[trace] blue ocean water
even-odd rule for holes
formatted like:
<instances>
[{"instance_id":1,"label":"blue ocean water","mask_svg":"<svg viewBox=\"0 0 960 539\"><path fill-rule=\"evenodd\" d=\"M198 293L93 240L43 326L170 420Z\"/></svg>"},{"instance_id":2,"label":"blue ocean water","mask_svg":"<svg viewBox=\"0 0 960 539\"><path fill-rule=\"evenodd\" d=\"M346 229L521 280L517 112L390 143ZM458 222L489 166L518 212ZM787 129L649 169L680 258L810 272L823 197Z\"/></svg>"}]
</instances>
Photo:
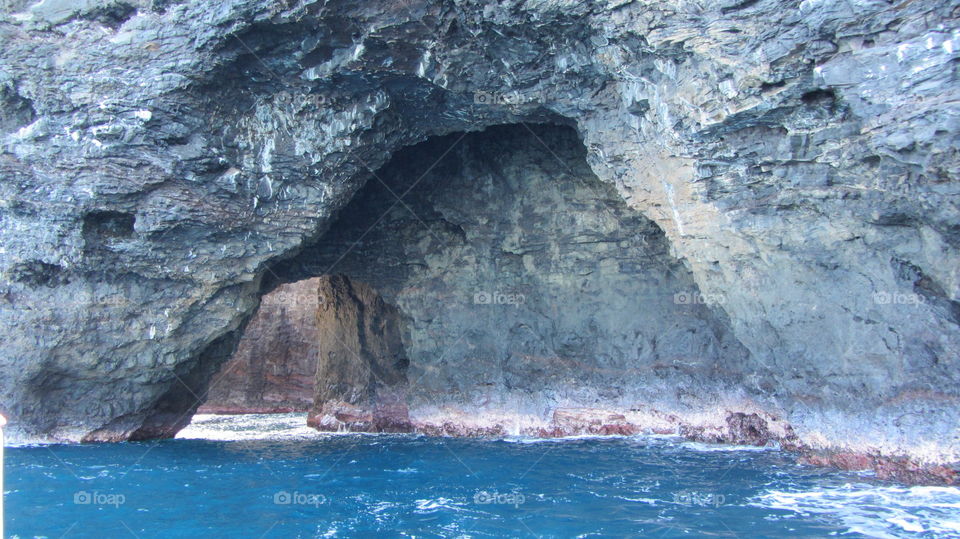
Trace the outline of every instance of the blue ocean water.
<instances>
[{"instance_id":1,"label":"blue ocean water","mask_svg":"<svg viewBox=\"0 0 960 539\"><path fill-rule=\"evenodd\" d=\"M5 494L7 534L14 537L391 537L822 537L960 537L960 488L906 487L875 481L866 476L798 466L788 453L702 445L661 438L586 438L549 441L522 439L492 440L444 439L397 435L322 435L304 428L302 416L198 416L180 439L143 443L37 446L7 449Z\"/></svg>"}]
</instances>

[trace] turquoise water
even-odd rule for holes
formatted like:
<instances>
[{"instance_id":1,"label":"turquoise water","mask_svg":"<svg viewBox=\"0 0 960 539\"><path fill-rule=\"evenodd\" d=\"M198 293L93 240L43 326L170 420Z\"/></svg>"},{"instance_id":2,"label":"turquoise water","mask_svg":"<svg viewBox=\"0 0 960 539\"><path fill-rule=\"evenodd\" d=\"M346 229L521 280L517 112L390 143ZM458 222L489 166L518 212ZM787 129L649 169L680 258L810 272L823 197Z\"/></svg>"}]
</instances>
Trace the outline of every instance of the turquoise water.
<instances>
[{"instance_id":1,"label":"turquoise water","mask_svg":"<svg viewBox=\"0 0 960 539\"><path fill-rule=\"evenodd\" d=\"M953 488L905 487L873 481L869 477L797 466L790 454L699 445L661 438L595 438L554 441L441 439L398 435L319 435L301 427L304 418L293 416L203 417L183 435L218 439L175 439L162 442L8 448L6 468L6 533L18 537L547 537L824 537L960 537L960 490Z\"/></svg>"}]
</instances>

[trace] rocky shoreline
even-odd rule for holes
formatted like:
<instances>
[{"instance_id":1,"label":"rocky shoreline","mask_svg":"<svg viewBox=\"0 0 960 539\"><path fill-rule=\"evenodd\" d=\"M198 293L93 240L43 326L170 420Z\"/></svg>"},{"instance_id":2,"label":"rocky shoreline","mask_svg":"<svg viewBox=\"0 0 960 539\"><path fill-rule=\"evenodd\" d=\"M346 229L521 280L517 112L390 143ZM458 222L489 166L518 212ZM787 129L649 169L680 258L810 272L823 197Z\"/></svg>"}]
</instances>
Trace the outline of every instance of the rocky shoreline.
<instances>
[{"instance_id":1,"label":"rocky shoreline","mask_svg":"<svg viewBox=\"0 0 960 539\"><path fill-rule=\"evenodd\" d=\"M911 485L960 485L960 463L929 463L907 456L883 456L874 449L850 450L815 448L801 439L789 424L766 414L737 412L727 412L723 423L704 424L686 422L676 415L649 411L616 411L593 408L556 409L548 422L538 422L528 417L472 417L467 414L458 414L447 419L432 417L414 419L404 416L386 416L344 403L327 407L323 413L310 413L307 424L321 432L413 433L430 436L494 438L508 436L521 436L535 438L562 438L588 435L607 436L626 436L647 435L674 436L692 442L743 446L772 447L795 454L799 464L851 471L873 472L876 478Z\"/></svg>"},{"instance_id":2,"label":"rocky shoreline","mask_svg":"<svg viewBox=\"0 0 960 539\"><path fill-rule=\"evenodd\" d=\"M306 424L320 432L339 433L404 433L441 437L498 438L513 436L548 439L587 436L667 436L692 442L711 444L773 448L795 454L798 464L856 472L870 472L878 479L910 485L960 485L960 462L936 462L922 456L884 454L876 448L831 448L804 440L783 420L762 412L727 412L713 415L711 420L649 410L613 410L598 408L558 408L545 420L526 415L512 415L508 413L476 415L448 409L442 413L409 414L405 408L370 410L345 403L330 403L321 413L307 412ZM130 432L99 433L78 438L8 437L6 441L9 446L21 446L72 443L114 443L130 440ZM298 413L304 409L265 408L207 407L200 413L225 415ZM168 433L165 438L173 438L176 433Z\"/></svg>"}]
</instances>

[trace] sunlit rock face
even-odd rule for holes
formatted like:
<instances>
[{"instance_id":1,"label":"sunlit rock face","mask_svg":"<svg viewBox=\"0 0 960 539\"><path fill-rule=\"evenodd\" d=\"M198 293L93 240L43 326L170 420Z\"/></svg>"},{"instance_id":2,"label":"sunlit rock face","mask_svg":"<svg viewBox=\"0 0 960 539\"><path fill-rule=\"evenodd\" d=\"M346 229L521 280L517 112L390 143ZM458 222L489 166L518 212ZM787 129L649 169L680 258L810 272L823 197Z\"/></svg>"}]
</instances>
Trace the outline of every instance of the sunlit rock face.
<instances>
[{"instance_id":1,"label":"sunlit rock face","mask_svg":"<svg viewBox=\"0 0 960 539\"><path fill-rule=\"evenodd\" d=\"M907 455L940 462L958 461L960 238L958 225L957 6L935 0L828 2L770 0L708 3L691 0L490 2L296 2L234 0L225 2L156 2L153 8L104 10L91 3L8 3L2 16L0 204L0 333L4 340L0 402L16 437L101 440L169 436L189 420L263 294L277 285L262 278L323 238L338 213L394 154L431 136L476 131L498 124L549 123L571 126L586 149L585 161L598 180L663 233L664 243L703 296L725 298L709 309L745 352L717 360L743 376L727 376L699 368L713 357L707 351L689 372L697 387L722 389L722 380L733 380L735 397L714 400L721 417L728 411L767 413L788 422L808 447ZM538 349L549 316L562 327L574 314L545 312L527 322L538 336L511 354L510 368L529 369L518 358ZM455 351L447 360L469 364L464 345L411 339L411 346ZM597 342L594 367L606 361L600 330L566 342ZM424 390L444 387L424 370ZM549 365L545 377L575 369ZM417 364L409 348L411 389ZM416 300L397 292L397 307ZM500 291L480 280L476 290ZM479 392L464 388L468 404Z\"/></svg>"},{"instance_id":2,"label":"sunlit rock face","mask_svg":"<svg viewBox=\"0 0 960 539\"><path fill-rule=\"evenodd\" d=\"M406 371L409 364L403 345L401 314L396 307L386 302L368 284L352 281L342 274L323 278L318 295L321 305L317 313L319 345L319 359L316 372L316 388L314 405L307 423L320 430L339 431L408 432L410 428L404 392L406 385Z\"/></svg>"},{"instance_id":3,"label":"sunlit rock face","mask_svg":"<svg viewBox=\"0 0 960 539\"><path fill-rule=\"evenodd\" d=\"M324 284L322 278L316 277L282 285L263 297L259 307L244 329L243 334L232 357L222 365L212 380L205 402L198 411L202 413L259 413L307 411L314 401L314 388L320 344L317 315L320 304L320 287Z\"/></svg>"}]
</instances>

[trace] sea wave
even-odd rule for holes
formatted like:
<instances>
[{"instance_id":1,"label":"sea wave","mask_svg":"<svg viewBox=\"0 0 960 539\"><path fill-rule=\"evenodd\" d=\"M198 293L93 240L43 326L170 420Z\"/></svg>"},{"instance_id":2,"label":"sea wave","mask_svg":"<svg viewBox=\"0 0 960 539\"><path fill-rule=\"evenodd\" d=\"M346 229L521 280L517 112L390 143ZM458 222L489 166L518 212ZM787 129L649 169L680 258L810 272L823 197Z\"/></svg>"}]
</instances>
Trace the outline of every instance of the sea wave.
<instances>
[{"instance_id":1,"label":"sea wave","mask_svg":"<svg viewBox=\"0 0 960 539\"><path fill-rule=\"evenodd\" d=\"M621 440L635 437L631 436L615 435L598 435L584 434L582 435L576 435L544 438L536 437L511 436L494 440L500 442L524 444L551 443L566 442L584 440L593 440L614 439Z\"/></svg>"},{"instance_id":2,"label":"sea wave","mask_svg":"<svg viewBox=\"0 0 960 539\"><path fill-rule=\"evenodd\" d=\"M444 497L440 497L433 499L418 499L414 501L416 505L415 513L428 514L444 510L453 511L464 511L466 503L457 501Z\"/></svg>"},{"instance_id":3,"label":"sea wave","mask_svg":"<svg viewBox=\"0 0 960 539\"><path fill-rule=\"evenodd\" d=\"M847 533L858 533L872 537L885 538L913 537L919 534L938 537L960 537L960 488L920 486L914 487L881 487L870 485L845 484L841 487L796 491L768 490L750 503L754 506L786 510L803 516L818 515L837 521L847 528Z\"/></svg>"},{"instance_id":4,"label":"sea wave","mask_svg":"<svg viewBox=\"0 0 960 539\"><path fill-rule=\"evenodd\" d=\"M720 444L711 444L699 442L686 442L681 444L681 447L695 451L702 452L716 452L739 451L750 451L754 452L761 451L777 451L780 447L772 446L756 446L742 445Z\"/></svg>"},{"instance_id":5,"label":"sea wave","mask_svg":"<svg viewBox=\"0 0 960 539\"><path fill-rule=\"evenodd\" d=\"M193 417L191 423L177 434L177 439L200 439L222 441L237 441L271 439L316 438L323 435L306 424L305 414L289 413L291 414L252 414L236 415L198 414Z\"/></svg>"}]
</instances>

